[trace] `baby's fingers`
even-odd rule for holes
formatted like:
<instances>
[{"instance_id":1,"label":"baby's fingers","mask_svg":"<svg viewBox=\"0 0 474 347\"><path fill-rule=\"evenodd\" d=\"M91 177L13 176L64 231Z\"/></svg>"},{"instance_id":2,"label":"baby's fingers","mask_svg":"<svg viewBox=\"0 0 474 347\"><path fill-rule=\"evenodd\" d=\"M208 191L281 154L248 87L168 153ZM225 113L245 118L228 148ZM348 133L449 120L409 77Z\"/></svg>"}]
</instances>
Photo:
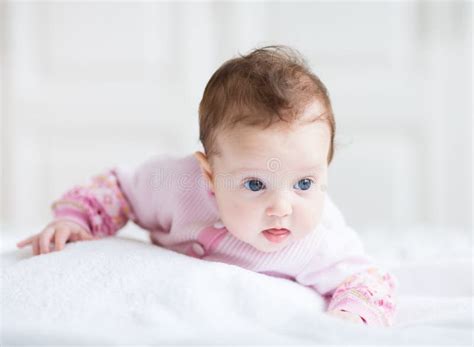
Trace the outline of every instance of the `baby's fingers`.
<instances>
[{"instance_id":1,"label":"baby's fingers","mask_svg":"<svg viewBox=\"0 0 474 347\"><path fill-rule=\"evenodd\" d=\"M26 245L31 244L35 237L36 239L37 235L34 235L17 243L17 247L21 248L25 246Z\"/></svg>"},{"instance_id":2,"label":"baby's fingers","mask_svg":"<svg viewBox=\"0 0 474 347\"><path fill-rule=\"evenodd\" d=\"M50 249L50 245L51 239L55 231L53 227L48 227L40 234L39 239L40 252L43 254L49 253Z\"/></svg>"},{"instance_id":3,"label":"baby's fingers","mask_svg":"<svg viewBox=\"0 0 474 347\"><path fill-rule=\"evenodd\" d=\"M55 234L55 251L61 251L63 248L69 237L71 233L70 233L69 229L62 227L58 228Z\"/></svg>"},{"instance_id":4,"label":"baby's fingers","mask_svg":"<svg viewBox=\"0 0 474 347\"><path fill-rule=\"evenodd\" d=\"M32 242L32 249L33 255L39 255L39 238L35 238Z\"/></svg>"}]
</instances>

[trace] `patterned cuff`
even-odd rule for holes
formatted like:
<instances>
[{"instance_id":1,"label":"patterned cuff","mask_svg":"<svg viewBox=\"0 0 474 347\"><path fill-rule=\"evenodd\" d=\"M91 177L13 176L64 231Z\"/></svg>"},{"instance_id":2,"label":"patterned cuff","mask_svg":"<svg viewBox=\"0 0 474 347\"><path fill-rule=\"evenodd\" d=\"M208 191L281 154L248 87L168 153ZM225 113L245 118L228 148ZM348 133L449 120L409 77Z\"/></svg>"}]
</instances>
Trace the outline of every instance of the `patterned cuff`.
<instances>
[{"instance_id":1,"label":"patterned cuff","mask_svg":"<svg viewBox=\"0 0 474 347\"><path fill-rule=\"evenodd\" d=\"M53 221L64 220L70 221L75 223L82 227L91 233L91 227L89 223L87 215L82 209L72 206L67 203L59 203L59 202L53 205L55 206L53 211L54 219Z\"/></svg>"},{"instance_id":2,"label":"patterned cuff","mask_svg":"<svg viewBox=\"0 0 474 347\"><path fill-rule=\"evenodd\" d=\"M83 224L88 224L90 232L95 236L112 236L127 223L129 219L135 220L135 216L131 209L131 207L121 189L119 180L116 173L113 169L100 174L93 176L87 184L83 185L76 185L61 196L61 198L52 205L52 210L61 209L65 206L68 206L79 212L75 213L77 219L83 219ZM82 213L82 216L78 216L77 213ZM68 214L72 213L69 210Z\"/></svg>"},{"instance_id":3,"label":"patterned cuff","mask_svg":"<svg viewBox=\"0 0 474 347\"><path fill-rule=\"evenodd\" d=\"M350 290L336 297L329 303L328 311L344 310L353 313L357 314L364 320L367 325L376 326L390 326L393 324L391 318L386 316L384 312L378 307L373 305L369 302L359 293L355 290Z\"/></svg>"},{"instance_id":4,"label":"patterned cuff","mask_svg":"<svg viewBox=\"0 0 474 347\"><path fill-rule=\"evenodd\" d=\"M114 235L120 226L116 222L116 216L111 216L104 207L101 201L98 200L99 192L86 187L86 188L78 186L63 195L61 199L53 203L52 206L53 211L59 211L67 206L81 212L89 226L91 233L95 236L107 236ZM122 215L117 218L121 219Z\"/></svg>"}]
</instances>

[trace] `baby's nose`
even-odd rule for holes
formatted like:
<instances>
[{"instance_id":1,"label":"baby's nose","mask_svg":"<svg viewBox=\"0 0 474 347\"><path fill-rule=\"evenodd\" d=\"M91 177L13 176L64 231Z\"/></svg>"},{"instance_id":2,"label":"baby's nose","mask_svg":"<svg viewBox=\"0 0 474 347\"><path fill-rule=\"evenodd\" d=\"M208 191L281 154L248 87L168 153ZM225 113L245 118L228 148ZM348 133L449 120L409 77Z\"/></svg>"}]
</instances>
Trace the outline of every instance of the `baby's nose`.
<instances>
[{"instance_id":1,"label":"baby's nose","mask_svg":"<svg viewBox=\"0 0 474 347\"><path fill-rule=\"evenodd\" d=\"M272 204L267 208L266 212L268 216L274 216L283 217L291 214L292 212L292 208L291 204L288 200L288 199L283 198L279 198L275 200L274 200Z\"/></svg>"}]
</instances>

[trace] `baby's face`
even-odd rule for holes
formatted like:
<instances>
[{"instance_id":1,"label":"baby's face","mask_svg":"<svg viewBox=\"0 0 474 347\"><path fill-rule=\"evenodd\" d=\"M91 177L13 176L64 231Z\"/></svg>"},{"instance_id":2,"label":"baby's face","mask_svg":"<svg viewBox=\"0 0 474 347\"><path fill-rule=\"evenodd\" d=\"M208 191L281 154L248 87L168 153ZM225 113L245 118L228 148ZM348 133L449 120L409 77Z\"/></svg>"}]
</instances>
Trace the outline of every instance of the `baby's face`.
<instances>
[{"instance_id":1,"label":"baby's face","mask_svg":"<svg viewBox=\"0 0 474 347\"><path fill-rule=\"evenodd\" d=\"M327 158L330 142L330 129L327 123L319 121L307 124L294 124L289 129L288 124L272 126L264 130L248 127L218 134L216 140L220 155L213 157L212 169L213 179L211 186L214 191L221 219L229 232L239 239L264 252L272 252L283 248L294 241L302 239L316 228L321 218L327 184ZM302 119L319 114L324 111L316 101L303 112ZM263 231L272 228L288 228L287 236L273 237Z\"/></svg>"}]
</instances>

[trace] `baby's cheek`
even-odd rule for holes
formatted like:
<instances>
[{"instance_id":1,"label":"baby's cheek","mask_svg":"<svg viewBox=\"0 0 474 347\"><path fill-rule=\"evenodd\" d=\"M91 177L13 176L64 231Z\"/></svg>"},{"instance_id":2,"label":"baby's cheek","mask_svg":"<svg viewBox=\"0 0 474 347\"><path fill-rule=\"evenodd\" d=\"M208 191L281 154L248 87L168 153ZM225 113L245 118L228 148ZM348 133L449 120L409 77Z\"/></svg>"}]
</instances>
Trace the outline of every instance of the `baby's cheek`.
<instances>
[{"instance_id":1,"label":"baby's cheek","mask_svg":"<svg viewBox=\"0 0 474 347\"><path fill-rule=\"evenodd\" d=\"M232 228L233 230L237 230L241 228L251 216L248 215L249 211L248 211L248 206L233 199L229 199L222 203L221 216L224 222L228 228Z\"/></svg>"},{"instance_id":2,"label":"baby's cheek","mask_svg":"<svg viewBox=\"0 0 474 347\"><path fill-rule=\"evenodd\" d=\"M301 230L305 230L310 231L314 230L319 224L322 217L322 210L321 206L319 202L313 202L312 204L304 205L306 206L301 206L300 211L301 212L298 217L297 221L300 225Z\"/></svg>"},{"instance_id":3,"label":"baby's cheek","mask_svg":"<svg viewBox=\"0 0 474 347\"><path fill-rule=\"evenodd\" d=\"M233 223L237 223L244 218L245 214L245 211L243 211L240 205L234 202L228 205L228 209L227 212L228 218L232 219Z\"/></svg>"},{"instance_id":4,"label":"baby's cheek","mask_svg":"<svg viewBox=\"0 0 474 347\"><path fill-rule=\"evenodd\" d=\"M238 223L245 225L252 222L255 218L256 210L255 206L252 205L247 202L232 202L230 209L229 207L229 212L236 221Z\"/></svg>"},{"instance_id":5,"label":"baby's cheek","mask_svg":"<svg viewBox=\"0 0 474 347\"><path fill-rule=\"evenodd\" d=\"M318 200L317 208L316 206L315 211L313 214L313 222L315 227L317 227L321 222L323 214L324 205L324 201L322 198L319 202Z\"/></svg>"}]
</instances>

